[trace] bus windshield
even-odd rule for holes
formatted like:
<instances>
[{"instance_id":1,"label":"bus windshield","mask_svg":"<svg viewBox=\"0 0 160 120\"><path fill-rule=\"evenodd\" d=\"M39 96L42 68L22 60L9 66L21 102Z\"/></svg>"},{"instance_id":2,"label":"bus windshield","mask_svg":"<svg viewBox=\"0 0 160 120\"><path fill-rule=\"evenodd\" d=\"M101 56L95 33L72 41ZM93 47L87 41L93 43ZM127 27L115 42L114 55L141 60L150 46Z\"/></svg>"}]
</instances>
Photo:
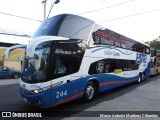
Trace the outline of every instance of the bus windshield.
<instances>
[{"instance_id":1,"label":"bus windshield","mask_svg":"<svg viewBox=\"0 0 160 120\"><path fill-rule=\"evenodd\" d=\"M24 61L23 78L22 76L23 81L27 82L28 83L38 83L44 81L47 77L48 64L48 59L50 51L50 48L40 48L42 49L37 49L35 52L33 57L32 58L26 57Z\"/></svg>"},{"instance_id":2,"label":"bus windshield","mask_svg":"<svg viewBox=\"0 0 160 120\"><path fill-rule=\"evenodd\" d=\"M81 40L78 40L70 39L70 41L63 41L45 42L38 45L35 50L34 55L35 56L31 57L26 56L24 61L23 68L22 82L23 81L27 83L39 83L48 81L52 79L54 79L68 75L78 72L84 53L84 49L83 49Z\"/></svg>"}]
</instances>

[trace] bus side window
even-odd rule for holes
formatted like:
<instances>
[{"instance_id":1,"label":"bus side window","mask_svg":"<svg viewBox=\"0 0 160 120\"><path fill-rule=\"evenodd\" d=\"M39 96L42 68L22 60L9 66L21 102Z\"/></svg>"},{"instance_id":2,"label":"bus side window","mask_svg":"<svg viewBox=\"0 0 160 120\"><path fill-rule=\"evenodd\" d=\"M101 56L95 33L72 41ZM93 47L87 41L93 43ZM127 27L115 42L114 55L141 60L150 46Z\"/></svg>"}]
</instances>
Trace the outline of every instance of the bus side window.
<instances>
[{"instance_id":1,"label":"bus side window","mask_svg":"<svg viewBox=\"0 0 160 120\"><path fill-rule=\"evenodd\" d=\"M128 62L128 69L133 70L137 70L139 65L137 64L135 60L130 60L126 61Z\"/></svg>"},{"instance_id":2,"label":"bus side window","mask_svg":"<svg viewBox=\"0 0 160 120\"><path fill-rule=\"evenodd\" d=\"M109 73L113 72L115 67L114 66L113 60L111 59L102 59L104 60L97 61L91 64L89 69L88 74L98 74L105 73Z\"/></svg>"},{"instance_id":3,"label":"bus side window","mask_svg":"<svg viewBox=\"0 0 160 120\"><path fill-rule=\"evenodd\" d=\"M127 61L126 60L116 59L115 60L115 69L122 69L122 71L126 71L128 69L127 65Z\"/></svg>"}]
</instances>

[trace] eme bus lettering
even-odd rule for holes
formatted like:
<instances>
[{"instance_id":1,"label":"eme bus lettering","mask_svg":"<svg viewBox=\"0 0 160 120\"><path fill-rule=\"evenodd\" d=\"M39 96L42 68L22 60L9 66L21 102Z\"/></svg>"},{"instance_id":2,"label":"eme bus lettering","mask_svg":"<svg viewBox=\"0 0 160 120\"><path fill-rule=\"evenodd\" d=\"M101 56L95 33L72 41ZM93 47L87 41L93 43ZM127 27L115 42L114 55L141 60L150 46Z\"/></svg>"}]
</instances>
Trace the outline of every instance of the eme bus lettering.
<instances>
[{"instance_id":1,"label":"eme bus lettering","mask_svg":"<svg viewBox=\"0 0 160 120\"><path fill-rule=\"evenodd\" d=\"M147 55L142 53L137 53L136 58L136 63L138 64L142 63L146 63L147 57Z\"/></svg>"}]
</instances>

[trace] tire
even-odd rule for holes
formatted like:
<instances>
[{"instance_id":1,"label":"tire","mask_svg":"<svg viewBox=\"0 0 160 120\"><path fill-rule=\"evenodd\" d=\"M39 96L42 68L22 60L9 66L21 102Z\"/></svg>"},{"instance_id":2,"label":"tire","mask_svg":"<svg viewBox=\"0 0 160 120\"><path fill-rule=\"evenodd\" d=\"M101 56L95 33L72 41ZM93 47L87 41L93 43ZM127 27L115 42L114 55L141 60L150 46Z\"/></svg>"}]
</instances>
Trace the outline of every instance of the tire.
<instances>
[{"instance_id":1,"label":"tire","mask_svg":"<svg viewBox=\"0 0 160 120\"><path fill-rule=\"evenodd\" d=\"M146 76L144 72L142 75L142 81L146 80Z\"/></svg>"},{"instance_id":2,"label":"tire","mask_svg":"<svg viewBox=\"0 0 160 120\"><path fill-rule=\"evenodd\" d=\"M138 78L137 82L140 83L142 82L142 74L140 73L138 77Z\"/></svg>"},{"instance_id":3,"label":"tire","mask_svg":"<svg viewBox=\"0 0 160 120\"><path fill-rule=\"evenodd\" d=\"M18 74L14 74L13 77L15 79L19 78L19 75Z\"/></svg>"},{"instance_id":4,"label":"tire","mask_svg":"<svg viewBox=\"0 0 160 120\"><path fill-rule=\"evenodd\" d=\"M88 83L85 88L84 93L84 100L85 102L89 102L93 100L95 98L96 94L96 86L94 82L92 81L88 82Z\"/></svg>"}]
</instances>

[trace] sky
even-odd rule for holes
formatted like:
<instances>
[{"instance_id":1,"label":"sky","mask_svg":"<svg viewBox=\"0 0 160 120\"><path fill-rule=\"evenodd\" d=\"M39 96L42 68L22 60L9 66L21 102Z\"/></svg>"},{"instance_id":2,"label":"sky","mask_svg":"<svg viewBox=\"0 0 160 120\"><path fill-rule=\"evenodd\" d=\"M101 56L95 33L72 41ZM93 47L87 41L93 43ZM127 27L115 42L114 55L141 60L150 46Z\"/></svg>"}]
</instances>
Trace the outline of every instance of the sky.
<instances>
[{"instance_id":1,"label":"sky","mask_svg":"<svg viewBox=\"0 0 160 120\"><path fill-rule=\"evenodd\" d=\"M50 17L58 14L67 13L79 15L90 19L95 21L99 24L107 28L131 38L140 42L143 42L156 39L160 36L160 0L60 0L59 4L55 4L50 14ZM44 7L41 0L0 0L0 31L13 31L17 33L31 34L35 32L35 31L42 22L25 19L15 17L2 14L5 13L32 19L37 20L43 21L44 15L43 11ZM0 35L0 42L5 42L16 43L27 44L29 39L30 38L12 36L4 35ZM47 0L46 13L48 16L49 9L53 0Z\"/></svg>"}]
</instances>

